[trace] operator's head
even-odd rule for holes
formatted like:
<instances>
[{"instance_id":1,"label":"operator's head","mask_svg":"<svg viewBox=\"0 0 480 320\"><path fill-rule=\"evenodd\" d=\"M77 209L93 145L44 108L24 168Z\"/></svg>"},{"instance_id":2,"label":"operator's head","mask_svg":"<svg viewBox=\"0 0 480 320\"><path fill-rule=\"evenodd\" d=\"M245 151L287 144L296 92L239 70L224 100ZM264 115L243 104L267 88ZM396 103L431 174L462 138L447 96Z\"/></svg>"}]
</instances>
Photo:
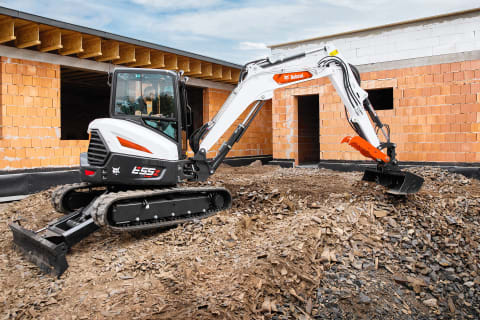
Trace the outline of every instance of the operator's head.
<instances>
[{"instance_id":1,"label":"operator's head","mask_svg":"<svg viewBox=\"0 0 480 320\"><path fill-rule=\"evenodd\" d=\"M153 87L151 86L149 86L144 89L143 96L146 102L147 101L152 101L154 97L155 93L155 91Z\"/></svg>"}]
</instances>

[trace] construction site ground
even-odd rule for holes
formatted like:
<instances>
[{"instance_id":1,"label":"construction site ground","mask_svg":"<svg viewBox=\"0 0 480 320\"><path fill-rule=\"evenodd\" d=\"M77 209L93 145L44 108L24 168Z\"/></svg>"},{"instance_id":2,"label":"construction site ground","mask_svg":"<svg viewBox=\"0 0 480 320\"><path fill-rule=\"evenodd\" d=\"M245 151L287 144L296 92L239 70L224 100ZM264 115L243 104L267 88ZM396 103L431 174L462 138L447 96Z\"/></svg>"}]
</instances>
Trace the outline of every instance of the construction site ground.
<instances>
[{"instance_id":1,"label":"construction site ground","mask_svg":"<svg viewBox=\"0 0 480 320\"><path fill-rule=\"evenodd\" d=\"M298 319L423 319L480 318L480 181L434 168L410 169L425 178L425 184L418 194L403 197L387 195L383 187L361 181L361 172L348 173L319 169L283 168L257 165L245 167L222 166L206 184L224 186L230 190L234 198L232 208L207 219L165 230L142 233L115 233L102 228L75 246L68 255L69 268L59 279L42 273L12 248L12 236L7 223L18 218L25 227L37 229L61 214L55 213L50 203L51 189L3 207L0 218L0 318L69 319Z\"/></svg>"}]
</instances>

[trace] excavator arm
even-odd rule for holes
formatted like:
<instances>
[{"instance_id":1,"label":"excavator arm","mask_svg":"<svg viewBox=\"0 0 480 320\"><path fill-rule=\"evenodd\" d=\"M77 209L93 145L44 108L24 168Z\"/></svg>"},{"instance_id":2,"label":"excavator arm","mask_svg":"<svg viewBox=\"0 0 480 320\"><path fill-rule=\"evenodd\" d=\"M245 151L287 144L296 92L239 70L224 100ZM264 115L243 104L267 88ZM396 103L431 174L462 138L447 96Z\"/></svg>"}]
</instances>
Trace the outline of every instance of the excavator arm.
<instances>
[{"instance_id":1,"label":"excavator arm","mask_svg":"<svg viewBox=\"0 0 480 320\"><path fill-rule=\"evenodd\" d=\"M349 123L358 136L352 137L345 137L341 142L347 143L359 151L366 157L376 161L378 167L374 170L368 169L363 179L377 182L390 188L390 193L401 194L416 193L423 183L423 179L414 175L405 173L399 170L395 150L395 144L390 141L390 131L388 125L384 125L380 120L369 100L367 92L360 87L360 76L355 67L349 64L341 54L333 45L328 44L323 47L291 56L276 59L270 58L254 61L245 65L240 75L239 83L214 118L192 135L194 158L197 162L199 180L204 180L216 170L233 146L241 137L261 108L266 100L272 99L274 90L291 85L322 78L328 77L342 100ZM207 159L207 154L230 127L253 103L250 112L245 119L236 129L230 138L222 144L215 158ZM383 142L379 139L377 132L381 133Z\"/></svg>"}]
</instances>

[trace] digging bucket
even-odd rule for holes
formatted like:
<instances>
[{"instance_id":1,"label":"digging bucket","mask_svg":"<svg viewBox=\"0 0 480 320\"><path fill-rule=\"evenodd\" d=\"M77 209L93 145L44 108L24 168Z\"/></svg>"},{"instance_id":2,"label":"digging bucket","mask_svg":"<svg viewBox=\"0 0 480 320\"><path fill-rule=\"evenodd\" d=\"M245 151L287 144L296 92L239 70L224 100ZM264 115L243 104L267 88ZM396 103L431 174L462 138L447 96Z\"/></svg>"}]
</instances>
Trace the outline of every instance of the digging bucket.
<instances>
[{"instance_id":1,"label":"digging bucket","mask_svg":"<svg viewBox=\"0 0 480 320\"><path fill-rule=\"evenodd\" d=\"M388 193L398 195L405 195L410 194L417 193L423 185L424 179L421 177L411 173L398 170L386 170L372 169L370 168L365 170L362 180L367 181L376 182L376 183L389 188Z\"/></svg>"}]
</instances>

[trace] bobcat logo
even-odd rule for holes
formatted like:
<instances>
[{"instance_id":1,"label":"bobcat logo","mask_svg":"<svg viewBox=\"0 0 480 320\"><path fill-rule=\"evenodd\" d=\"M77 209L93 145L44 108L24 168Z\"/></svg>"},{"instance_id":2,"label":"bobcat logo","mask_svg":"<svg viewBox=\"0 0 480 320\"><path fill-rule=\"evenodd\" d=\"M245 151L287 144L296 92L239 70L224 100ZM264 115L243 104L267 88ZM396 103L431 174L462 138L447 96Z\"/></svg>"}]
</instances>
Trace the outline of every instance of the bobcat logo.
<instances>
[{"instance_id":1,"label":"bobcat logo","mask_svg":"<svg viewBox=\"0 0 480 320\"><path fill-rule=\"evenodd\" d=\"M112 173L117 176L120 174L120 167L117 168L113 167L112 168Z\"/></svg>"}]
</instances>

